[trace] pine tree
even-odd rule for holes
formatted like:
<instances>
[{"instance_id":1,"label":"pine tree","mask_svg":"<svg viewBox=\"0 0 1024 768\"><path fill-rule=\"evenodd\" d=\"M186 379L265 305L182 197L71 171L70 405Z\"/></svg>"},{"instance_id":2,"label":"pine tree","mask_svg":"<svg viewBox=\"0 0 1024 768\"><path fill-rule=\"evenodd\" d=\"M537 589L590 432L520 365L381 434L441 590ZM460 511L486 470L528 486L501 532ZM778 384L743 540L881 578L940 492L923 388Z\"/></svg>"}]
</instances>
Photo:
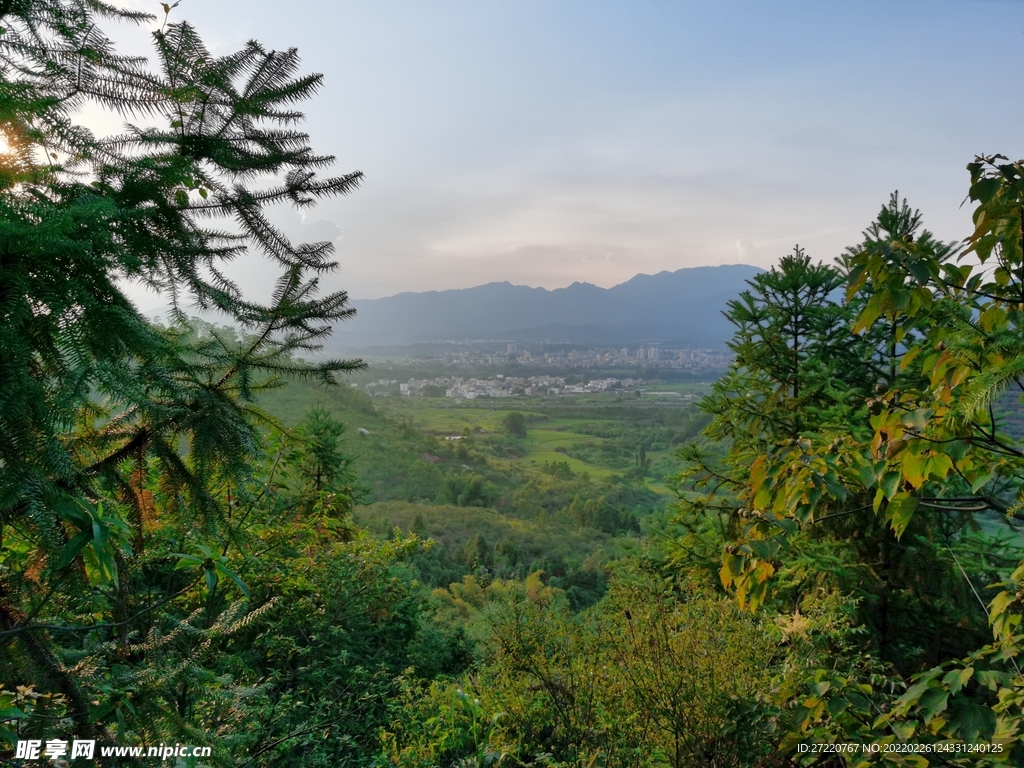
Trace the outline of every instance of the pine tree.
<instances>
[{"instance_id":1,"label":"pine tree","mask_svg":"<svg viewBox=\"0 0 1024 768\"><path fill-rule=\"evenodd\" d=\"M320 75L300 75L297 51L269 51L253 41L234 54L214 57L188 22L166 23L153 34L156 68L144 59L119 55L102 31L102 22L148 23L153 17L90 0L1 0L0 10L0 164L0 647L26 683L64 693L79 736L91 733L94 721L80 675L62 662L62 644L89 628L73 621L98 611L122 638L139 627L144 610L126 586L138 576L147 542L146 520L158 515L190 522L218 547L231 506L219 489L245 479L260 451L259 425L274 422L256 403L256 394L292 375L331 384L335 375L362 367L360 361L298 362L294 355L318 351L334 323L353 316L344 291L320 295L320 280L337 268L331 242L294 244L266 218L266 206L285 202L302 209L325 197L348 194L360 184L361 172L320 179L334 158L315 153L297 124L303 116L296 106L319 90ZM248 299L223 270L229 261L262 256L280 271L269 303ZM146 321L126 295L123 286L135 281L167 295L174 310L170 329ZM75 120L78 109L91 102L118 111L130 121L119 136L97 136ZM220 314L237 330L196 330L186 317L189 307Z\"/></svg>"},{"instance_id":2,"label":"pine tree","mask_svg":"<svg viewBox=\"0 0 1024 768\"><path fill-rule=\"evenodd\" d=\"M714 417L704 434L728 446L724 456L714 458L691 447L685 487L700 494L686 494L681 509L693 525L706 528L714 520L720 537L723 584L736 588L741 601L756 607L772 596L776 584L786 586L773 597L790 610L799 610L801 597L823 583L853 595L860 603L860 621L869 632L871 652L907 671L974 646L985 636L984 617L945 549L961 540L970 522L956 512L918 518L902 540L894 536L892 515L880 516L875 496L888 480L876 476L868 402L882 389L908 386L918 379L909 373L890 380L891 328L880 323L866 333L855 333L856 315L872 298L861 295L846 303L838 290L847 282L846 264L814 264L799 247L771 270L751 279L751 287L728 305L726 315L737 328L731 344L735 362L701 405ZM887 247L881 242L890 221L891 206L884 209L856 252ZM948 627L959 624L958 643L951 642ZM926 232L920 241L932 242Z\"/></svg>"},{"instance_id":3,"label":"pine tree","mask_svg":"<svg viewBox=\"0 0 1024 768\"><path fill-rule=\"evenodd\" d=\"M851 332L851 311L842 305L837 291L846 282L841 270L832 265L814 262L798 245L791 254L782 257L778 266L751 279L750 288L728 303L725 315L737 329L729 345L735 356L733 365L704 406L719 417L711 426L715 436L774 441L797 438L804 432L815 432L829 418L824 412L834 407L837 391L863 386L873 375L864 341Z\"/></svg>"}]
</instances>

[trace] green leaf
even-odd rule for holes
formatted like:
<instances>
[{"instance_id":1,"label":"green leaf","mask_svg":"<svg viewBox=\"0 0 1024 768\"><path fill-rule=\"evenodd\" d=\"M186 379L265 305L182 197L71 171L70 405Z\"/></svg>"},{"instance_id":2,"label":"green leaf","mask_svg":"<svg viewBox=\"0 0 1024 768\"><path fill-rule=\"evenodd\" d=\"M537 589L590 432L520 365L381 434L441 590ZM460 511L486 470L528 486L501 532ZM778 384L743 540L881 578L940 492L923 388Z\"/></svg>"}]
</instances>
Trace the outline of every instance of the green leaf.
<instances>
[{"instance_id":1,"label":"green leaf","mask_svg":"<svg viewBox=\"0 0 1024 768\"><path fill-rule=\"evenodd\" d=\"M848 707L850 703L845 697L837 697L827 700L827 707L829 712L832 717L836 717L843 713Z\"/></svg>"},{"instance_id":2,"label":"green leaf","mask_svg":"<svg viewBox=\"0 0 1024 768\"><path fill-rule=\"evenodd\" d=\"M918 454L908 452L904 456L901 467L903 476L914 488L919 488L923 485L927 472L927 458Z\"/></svg>"},{"instance_id":3,"label":"green leaf","mask_svg":"<svg viewBox=\"0 0 1024 768\"><path fill-rule=\"evenodd\" d=\"M977 672L976 677L979 684L994 692L1006 685L1012 680L1014 676L1008 673L991 670L982 670Z\"/></svg>"},{"instance_id":4,"label":"green leaf","mask_svg":"<svg viewBox=\"0 0 1024 768\"><path fill-rule=\"evenodd\" d=\"M69 498L65 498L53 505L53 509L61 518L70 522L80 529L83 529L90 525L93 518L91 509L85 506L80 501Z\"/></svg>"},{"instance_id":5,"label":"green leaf","mask_svg":"<svg viewBox=\"0 0 1024 768\"><path fill-rule=\"evenodd\" d=\"M813 692L814 690L815 695L821 697L831 689L831 682L825 680L815 683L812 687Z\"/></svg>"},{"instance_id":6,"label":"green leaf","mask_svg":"<svg viewBox=\"0 0 1024 768\"><path fill-rule=\"evenodd\" d=\"M870 700L859 692L847 690L846 697L850 704L862 713L867 713L871 711L871 704Z\"/></svg>"},{"instance_id":7,"label":"green leaf","mask_svg":"<svg viewBox=\"0 0 1024 768\"><path fill-rule=\"evenodd\" d=\"M779 546L777 542L769 540L751 540L748 543L754 555L760 559L765 560L772 560L778 554Z\"/></svg>"},{"instance_id":8,"label":"green leaf","mask_svg":"<svg viewBox=\"0 0 1024 768\"><path fill-rule=\"evenodd\" d=\"M171 553L170 556L179 558L179 559L173 570L179 570L185 568L204 564L208 558L182 553Z\"/></svg>"},{"instance_id":9,"label":"green leaf","mask_svg":"<svg viewBox=\"0 0 1024 768\"><path fill-rule=\"evenodd\" d=\"M218 582L218 576L216 569L210 568L205 569L204 577L207 588L211 592L215 589Z\"/></svg>"},{"instance_id":10,"label":"green leaf","mask_svg":"<svg viewBox=\"0 0 1024 768\"><path fill-rule=\"evenodd\" d=\"M970 198L974 201L980 202L982 205L989 203L998 191L1002 183L1001 178L985 178L971 185L969 192Z\"/></svg>"},{"instance_id":11,"label":"green leaf","mask_svg":"<svg viewBox=\"0 0 1024 768\"><path fill-rule=\"evenodd\" d=\"M886 499L891 499L897 493L902 476L900 472L896 470L890 470L883 475L879 482L879 486L883 493Z\"/></svg>"},{"instance_id":12,"label":"green leaf","mask_svg":"<svg viewBox=\"0 0 1024 768\"><path fill-rule=\"evenodd\" d=\"M928 264L921 261L916 260L909 263L907 266L914 278L922 285L926 285L930 280L932 276Z\"/></svg>"},{"instance_id":13,"label":"green leaf","mask_svg":"<svg viewBox=\"0 0 1024 768\"><path fill-rule=\"evenodd\" d=\"M1016 599L1016 594L1005 590L996 595L989 604L990 620L996 618L1005 611L1007 607L1013 603Z\"/></svg>"},{"instance_id":14,"label":"green leaf","mask_svg":"<svg viewBox=\"0 0 1024 768\"><path fill-rule=\"evenodd\" d=\"M971 743L990 741L997 725L996 713L989 707L969 701L960 701L956 706L949 720L950 729L963 741Z\"/></svg>"},{"instance_id":15,"label":"green leaf","mask_svg":"<svg viewBox=\"0 0 1024 768\"><path fill-rule=\"evenodd\" d=\"M55 564L56 569L64 568L75 560L87 544L92 541L91 531L80 531L68 541L62 549Z\"/></svg>"},{"instance_id":16,"label":"green leaf","mask_svg":"<svg viewBox=\"0 0 1024 768\"><path fill-rule=\"evenodd\" d=\"M906 494L899 494L890 501L886 511L886 514L897 537L900 538L914 515L920 501L915 497L910 496Z\"/></svg>"},{"instance_id":17,"label":"green leaf","mask_svg":"<svg viewBox=\"0 0 1024 768\"><path fill-rule=\"evenodd\" d=\"M6 728L0 726L0 739L6 742L12 750L13 750L18 740L18 735Z\"/></svg>"},{"instance_id":18,"label":"green leaf","mask_svg":"<svg viewBox=\"0 0 1024 768\"><path fill-rule=\"evenodd\" d=\"M942 684L946 686L953 695L958 693L971 677L974 671L971 667L959 670L955 669L947 673L942 680Z\"/></svg>"},{"instance_id":19,"label":"green leaf","mask_svg":"<svg viewBox=\"0 0 1024 768\"><path fill-rule=\"evenodd\" d=\"M918 703L924 717L925 723L928 723L936 715L942 712L946 709L950 692L939 688L931 688L922 695Z\"/></svg>"},{"instance_id":20,"label":"green leaf","mask_svg":"<svg viewBox=\"0 0 1024 768\"><path fill-rule=\"evenodd\" d=\"M994 478L990 473L981 473L975 477L971 484L971 489L972 493L977 493Z\"/></svg>"},{"instance_id":21,"label":"green leaf","mask_svg":"<svg viewBox=\"0 0 1024 768\"><path fill-rule=\"evenodd\" d=\"M775 521L775 525L782 529L784 533L791 536L796 534L799 530L799 523L795 520L791 518L782 518Z\"/></svg>"},{"instance_id":22,"label":"green leaf","mask_svg":"<svg viewBox=\"0 0 1024 768\"><path fill-rule=\"evenodd\" d=\"M247 586L239 577L235 572L219 564L217 566L217 571L231 579L245 596L247 598L251 597Z\"/></svg>"},{"instance_id":23,"label":"green leaf","mask_svg":"<svg viewBox=\"0 0 1024 768\"><path fill-rule=\"evenodd\" d=\"M891 724L892 730L898 735L901 740L906 741L910 740L913 736L916 730L916 726L910 722L895 722Z\"/></svg>"},{"instance_id":24,"label":"green leaf","mask_svg":"<svg viewBox=\"0 0 1024 768\"><path fill-rule=\"evenodd\" d=\"M869 328L875 323L882 313L881 306L881 295L874 295L867 303L858 317L854 330L857 332L861 332Z\"/></svg>"}]
</instances>

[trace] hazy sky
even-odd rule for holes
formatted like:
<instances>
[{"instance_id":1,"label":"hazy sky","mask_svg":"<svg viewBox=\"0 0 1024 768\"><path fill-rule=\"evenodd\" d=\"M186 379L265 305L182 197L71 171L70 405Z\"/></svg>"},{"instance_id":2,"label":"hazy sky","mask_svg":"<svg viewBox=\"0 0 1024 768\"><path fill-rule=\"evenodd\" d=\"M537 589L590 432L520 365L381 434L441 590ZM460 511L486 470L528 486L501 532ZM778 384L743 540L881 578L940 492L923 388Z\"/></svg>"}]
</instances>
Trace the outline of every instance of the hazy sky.
<instances>
[{"instance_id":1,"label":"hazy sky","mask_svg":"<svg viewBox=\"0 0 1024 768\"><path fill-rule=\"evenodd\" d=\"M305 107L315 149L338 156L337 172L360 169L366 184L355 195L325 203L305 219L285 212L291 233L337 238L342 269L329 280L355 298L373 298L402 291L465 287L500 280L552 288L583 280L609 287L638 273L737 262L768 266L799 242L815 257L829 260L854 241L894 188L907 195L939 236L961 239L969 230L966 164L977 152L1024 156L1024 105L1021 54L1024 43L1024 3L975 0L835 0L807 2L675 2L538 0L394 2L184 0L171 16L192 20L217 53L227 53L253 37L269 47L298 47L307 69L327 76L323 92ZM258 288L271 275L247 263L238 273L247 287ZM159 10L159 4L132 0L132 5Z\"/></svg>"}]
</instances>

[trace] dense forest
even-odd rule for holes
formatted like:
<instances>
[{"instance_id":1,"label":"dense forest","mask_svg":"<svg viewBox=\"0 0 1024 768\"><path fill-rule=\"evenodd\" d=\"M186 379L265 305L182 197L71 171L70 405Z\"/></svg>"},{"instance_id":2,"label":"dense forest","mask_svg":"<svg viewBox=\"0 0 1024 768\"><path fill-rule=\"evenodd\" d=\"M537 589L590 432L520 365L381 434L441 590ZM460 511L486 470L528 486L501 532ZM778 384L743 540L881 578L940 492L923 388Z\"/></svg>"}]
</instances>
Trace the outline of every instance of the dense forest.
<instances>
[{"instance_id":1,"label":"dense forest","mask_svg":"<svg viewBox=\"0 0 1024 768\"><path fill-rule=\"evenodd\" d=\"M643 401L537 412L509 407L451 441L383 409L345 381L363 363L318 355L333 326L352 315L345 292L322 293L321 280L336 269L331 242L294 244L267 219L272 205L313 206L319 198L356 192L361 173L321 178L334 159L317 154L297 124L321 77L301 73L298 54L252 44L216 57L171 5L152 37L152 60L118 54L104 25L151 23L153 18L90 0L0 0L0 740L4 765L86 761L68 745L94 741L99 765L137 763L99 750L107 746L209 746L211 757L175 754L180 766L867 766L1024 765L1024 681L1017 658L1024 643L1023 447L1015 402L1024 382L1024 162L978 156L967 167L974 226L961 242L939 242L910 205L894 192L857 242L833 261L818 262L798 247L729 304L734 363L697 406L660 409ZM242 294L226 265L261 258L281 274L267 303ZM125 294L128 283L150 286L174 302L164 324L143 317ZM130 122L119 136L97 136L76 120L88 104L116 110ZM573 432L536 466L519 462L544 422Z\"/></svg>"}]
</instances>

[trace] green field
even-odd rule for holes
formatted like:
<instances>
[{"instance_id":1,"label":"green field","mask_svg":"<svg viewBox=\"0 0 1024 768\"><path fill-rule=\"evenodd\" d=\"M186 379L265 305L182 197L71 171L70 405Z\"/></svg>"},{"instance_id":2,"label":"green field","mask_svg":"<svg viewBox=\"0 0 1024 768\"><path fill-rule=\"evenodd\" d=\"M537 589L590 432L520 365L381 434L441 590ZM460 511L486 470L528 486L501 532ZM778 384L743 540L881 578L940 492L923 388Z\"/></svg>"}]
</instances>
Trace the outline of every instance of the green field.
<instances>
[{"instance_id":1,"label":"green field","mask_svg":"<svg viewBox=\"0 0 1024 768\"><path fill-rule=\"evenodd\" d=\"M587 472L599 477L614 474L611 470L567 455L566 451L575 445L599 445L604 439L577 433L572 430L580 421L571 419L551 419L529 426L523 444L527 451L527 455L518 461L524 464L538 465L547 462L565 461L573 472Z\"/></svg>"},{"instance_id":2,"label":"green field","mask_svg":"<svg viewBox=\"0 0 1024 768\"><path fill-rule=\"evenodd\" d=\"M481 533L493 527L485 513L555 525L555 530L589 530L607 535L634 535L644 517L662 510L674 499L666 482L679 470L678 447L697 436L706 421L694 402L680 402L681 396L701 394L700 385L668 385L664 391L640 396L605 393L545 398L513 398L458 403L448 398L369 397L359 389L345 386L325 388L302 383L291 383L264 396L263 405L289 425L297 425L311 408L324 408L349 427L343 443L367 492L365 499L371 510L399 509L379 506L396 501L408 504L401 510L414 515L418 507L423 519L451 518L450 509L463 507L475 522L469 528ZM514 410L524 415L526 436L511 435L504 422ZM447 548L464 546L443 536Z\"/></svg>"},{"instance_id":3,"label":"green field","mask_svg":"<svg viewBox=\"0 0 1024 768\"><path fill-rule=\"evenodd\" d=\"M665 467L673 462L678 445L695 435L693 428L667 438L656 430L663 423L694 423L695 401L708 391L708 384L663 384L635 399L607 393L580 395L569 398L540 398L463 403L433 398L378 398L373 403L386 416L441 439L456 440L468 429L478 443L503 440L505 433L503 421L512 410L520 411L528 421L527 436L518 443L522 455L505 457L509 463L528 471L554 463L565 463L573 473L585 473L594 478L607 478L631 470L642 445L652 468ZM646 478L648 487L664 493L664 472L655 472Z\"/></svg>"},{"instance_id":4,"label":"green field","mask_svg":"<svg viewBox=\"0 0 1024 768\"><path fill-rule=\"evenodd\" d=\"M414 559L419 578L430 586L445 587L484 566L492 576L520 578L539 570L565 591L574 607L582 607L600 599L607 577L606 563L637 543L645 518L663 513L674 498L666 481L679 470L678 447L698 434L706 420L694 402L681 402L681 396L700 394L690 385L669 386L662 392L628 396L606 393L545 398L512 398L458 403L447 398L369 397L361 389L345 386L326 388L295 382L264 395L262 405L289 426L299 425L310 409L323 408L348 426L342 443L366 492L356 521L383 537L397 527L434 541L433 548ZM525 436L512 435L504 422L514 410L524 415Z\"/></svg>"}]
</instances>

